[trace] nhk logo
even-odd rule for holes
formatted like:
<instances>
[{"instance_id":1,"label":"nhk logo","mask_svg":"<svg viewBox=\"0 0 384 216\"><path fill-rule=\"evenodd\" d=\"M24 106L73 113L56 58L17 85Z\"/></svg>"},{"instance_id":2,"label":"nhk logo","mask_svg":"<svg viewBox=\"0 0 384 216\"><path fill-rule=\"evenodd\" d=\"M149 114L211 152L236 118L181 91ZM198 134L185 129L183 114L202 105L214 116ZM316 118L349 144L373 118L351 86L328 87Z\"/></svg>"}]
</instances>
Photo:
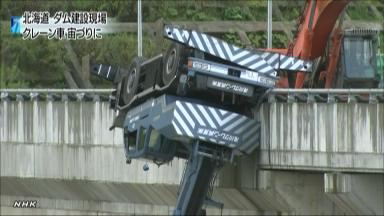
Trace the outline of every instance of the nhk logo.
<instances>
[{"instance_id":1,"label":"nhk logo","mask_svg":"<svg viewBox=\"0 0 384 216\"><path fill-rule=\"evenodd\" d=\"M13 206L15 208L37 208L37 201L35 200L15 200Z\"/></svg>"}]
</instances>

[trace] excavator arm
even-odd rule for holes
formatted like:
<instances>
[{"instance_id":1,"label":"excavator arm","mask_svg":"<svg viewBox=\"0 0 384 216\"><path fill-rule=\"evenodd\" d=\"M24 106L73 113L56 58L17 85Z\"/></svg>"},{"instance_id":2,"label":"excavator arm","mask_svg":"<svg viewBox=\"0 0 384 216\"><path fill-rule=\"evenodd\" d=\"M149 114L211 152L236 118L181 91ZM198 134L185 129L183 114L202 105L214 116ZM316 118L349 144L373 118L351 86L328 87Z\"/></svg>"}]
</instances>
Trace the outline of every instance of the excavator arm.
<instances>
[{"instance_id":1,"label":"excavator arm","mask_svg":"<svg viewBox=\"0 0 384 216\"><path fill-rule=\"evenodd\" d=\"M314 59L323 55L330 35L340 15L349 2L349 0L308 0L304 12L304 16L303 23L301 23L299 27L296 41L294 42L293 51L292 55L296 57L307 59Z\"/></svg>"},{"instance_id":2,"label":"excavator arm","mask_svg":"<svg viewBox=\"0 0 384 216\"><path fill-rule=\"evenodd\" d=\"M305 6L303 15L301 19L296 37L291 46L291 49L287 49L285 54L305 60L313 60L323 55L325 51L328 40L339 17L339 16L350 1L351 0L308 0ZM302 88L306 74L298 71L295 82L295 88ZM334 75L327 75L327 77L331 77ZM338 50L335 46L334 50Z\"/></svg>"}]
</instances>

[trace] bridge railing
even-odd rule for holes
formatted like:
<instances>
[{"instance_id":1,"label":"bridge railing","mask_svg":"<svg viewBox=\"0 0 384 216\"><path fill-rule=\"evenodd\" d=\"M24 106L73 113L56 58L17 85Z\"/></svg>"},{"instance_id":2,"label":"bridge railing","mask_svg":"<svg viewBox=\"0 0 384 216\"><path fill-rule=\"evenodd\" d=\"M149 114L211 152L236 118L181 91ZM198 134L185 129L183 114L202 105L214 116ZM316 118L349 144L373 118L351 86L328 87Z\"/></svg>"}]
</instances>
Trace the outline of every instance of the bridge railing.
<instances>
[{"instance_id":1,"label":"bridge railing","mask_svg":"<svg viewBox=\"0 0 384 216\"><path fill-rule=\"evenodd\" d=\"M311 103L315 102L326 103L345 102L350 103L354 102L367 103L384 103L384 89L273 89L270 93L266 101L271 103L276 102L302 102ZM52 100L56 101L60 100L65 101L65 100L78 101L90 101L94 100L107 101L111 98L111 93L115 89L0 89L1 94L0 99L3 100Z\"/></svg>"},{"instance_id":2,"label":"bridge railing","mask_svg":"<svg viewBox=\"0 0 384 216\"><path fill-rule=\"evenodd\" d=\"M338 102L345 102L350 103L354 102L373 103L384 103L384 89L275 89L271 91L268 98L268 102L304 102L308 103L319 102L333 103Z\"/></svg>"},{"instance_id":3,"label":"bridge railing","mask_svg":"<svg viewBox=\"0 0 384 216\"><path fill-rule=\"evenodd\" d=\"M115 89L0 89L1 94L0 95L0 100L38 100L69 101L108 101L111 97L111 93Z\"/></svg>"}]
</instances>

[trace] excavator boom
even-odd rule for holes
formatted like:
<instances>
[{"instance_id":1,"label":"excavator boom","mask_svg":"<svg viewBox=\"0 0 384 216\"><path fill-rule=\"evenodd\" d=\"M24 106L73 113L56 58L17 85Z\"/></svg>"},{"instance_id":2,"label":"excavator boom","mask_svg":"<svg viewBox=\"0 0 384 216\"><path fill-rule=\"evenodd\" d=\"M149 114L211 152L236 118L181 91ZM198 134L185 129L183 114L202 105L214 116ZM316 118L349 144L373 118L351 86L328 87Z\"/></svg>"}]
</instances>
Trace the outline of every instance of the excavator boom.
<instances>
[{"instance_id":1,"label":"excavator boom","mask_svg":"<svg viewBox=\"0 0 384 216\"><path fill-rule=\"evenodd\" d=\"M300 23L298 28L298 32L295 39L287 49L268 49L268 50L284 54L306 60L313 60L324 55L327 44L336 22L346 6L351 0L308 0L304 8L304 13L300 19ZM306 74L297 70L297 73L294 85L295 88L301 88L303 87ZM278 87L288 87L288 82L287 77L288 76L292 77L292 75L283 75L278 82ZM327 78L335 76L327 74ZM332 50L339 50L337 47ZM291 83L289 86L294 87ZM332 62L334 63L338 61L337 60ZM328 87L330 82L328 80Z\"/></svg>"},{"instance_id":2,"label":"excavator boom","mask_svg":"<svg viewBox=\"0 0 384 216\"><path fill-rule=\"evenodd\" d=\"M308 59L314 59L323 55L330 35L332 31L339 16L342 12L349 2L349 0L309 0L306 5L303 17L303 22L300 24L296 40L294 43L292 56Z\"/></svg>"},{"instance_id":3,"label":"excavator boom","mask_svg":"<svg viewBox=\"0 0 384 216\"><path fill-rule=\"evenodd\" d=\"M328 39L339 16L345 7L349 2L349 0L309 0L306 6L304 15L304 19L299 28L299 33L296 41L293 48L293 56L299 57L305 59L313 59L322 56L324 52ZM306 74L299 72L296 77L295 88L302 88Z\"/></svg>"}]
</instances>

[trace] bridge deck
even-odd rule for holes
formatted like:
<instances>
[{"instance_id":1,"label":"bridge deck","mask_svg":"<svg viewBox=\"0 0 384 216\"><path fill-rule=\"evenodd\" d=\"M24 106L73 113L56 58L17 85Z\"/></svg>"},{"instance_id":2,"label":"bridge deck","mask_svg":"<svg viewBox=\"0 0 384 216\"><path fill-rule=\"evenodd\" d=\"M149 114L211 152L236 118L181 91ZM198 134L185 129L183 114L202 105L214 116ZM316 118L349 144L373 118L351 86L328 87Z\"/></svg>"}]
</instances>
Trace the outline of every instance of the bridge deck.
<instances>
[{"instance_id":1,"label":"bridge deck","mask_svg":"<svg viewBox=\"0 0 384 216\"><path fill-rule=\"evenodd\" d=\"M261 167L265 169L298 169L327 171L368 172L384 173L384 100L384 90L370 89L338 89L334 90L318 89L305 89L301 90L283 89L276 89L269 95L268 102L261 105L260 112L256 112L255 117L262 122L262 134L261 147L258 158ZM9 90L3 89L1 93L1 110L3 114L1 126L1 141L5 143L33 143L68 144L74 146L87 144L91 145L122 146L122 137L120 129L109 133L108 128L111 124L114 114L108 107L108 100L111 89L62 90L58 89L33 89Z\"/></svg>"}]
</instances>

